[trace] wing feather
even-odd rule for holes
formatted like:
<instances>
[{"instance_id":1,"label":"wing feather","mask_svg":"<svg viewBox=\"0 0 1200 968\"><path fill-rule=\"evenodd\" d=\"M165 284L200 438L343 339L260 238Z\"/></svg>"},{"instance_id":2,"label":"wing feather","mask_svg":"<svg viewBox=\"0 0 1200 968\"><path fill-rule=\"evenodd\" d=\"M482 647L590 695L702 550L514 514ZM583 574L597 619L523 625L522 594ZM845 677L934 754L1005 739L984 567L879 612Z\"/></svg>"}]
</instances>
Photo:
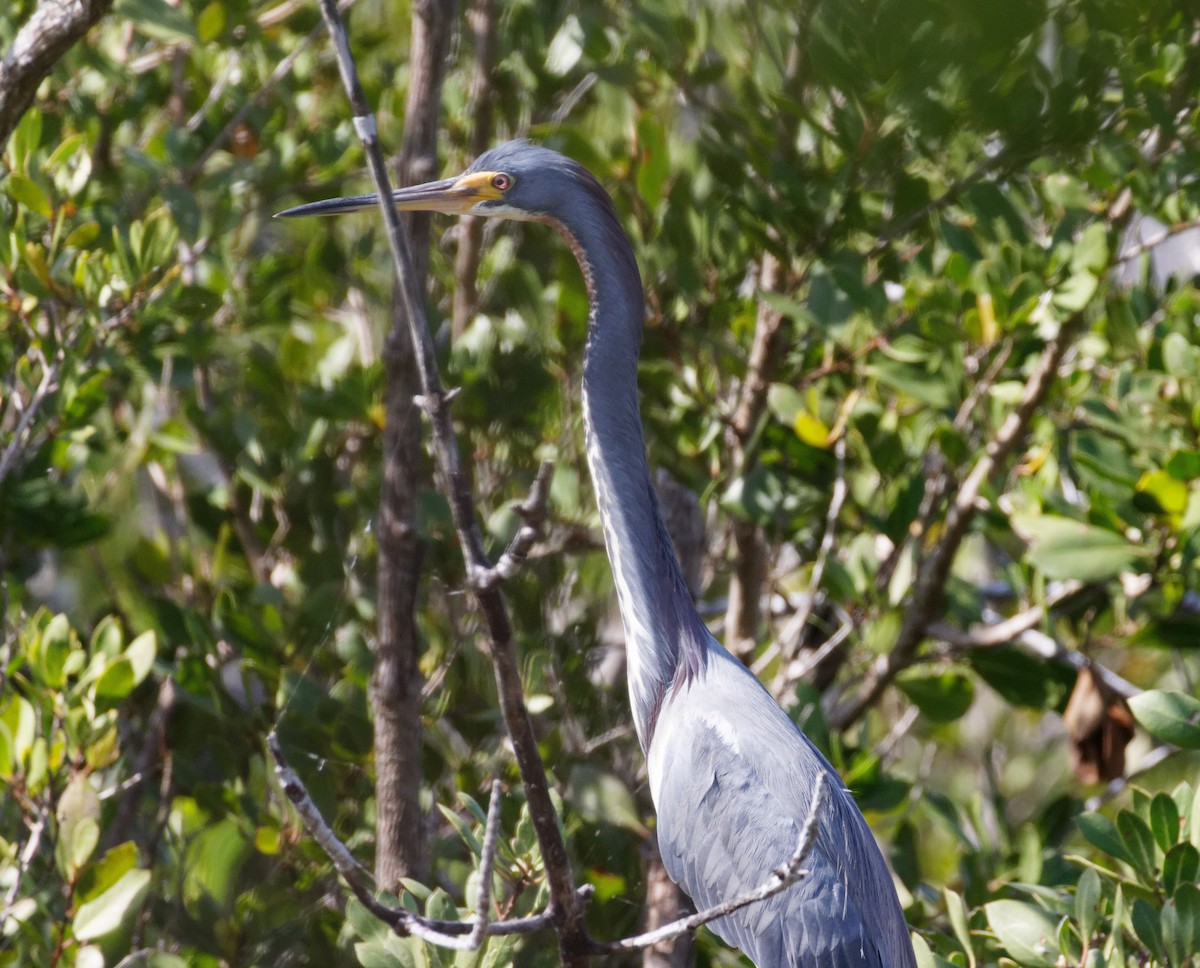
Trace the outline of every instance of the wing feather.
<instances>
[{"instance_id":1,"label":"wing feather","mask_svg":"<svg viewBox=\"0 0 1200 968\"><path fill-rule=\"evenodd\" d=\"M747 671L752 687L733 669L731 677L723 663L715 663L705 681L667 701L661 713L650 758L651 782L656 801L659 846L666 870L702 910L759 887L794 851L817 776L823 773L831 783L814 848L806 864L810 876L773 897L743 908L708 925L725 941L742 949L759 968L911 968L916 964L888 870L866 824L838 775ZM725 676L729 681L712 682L712 676Z\"/></svg>"}]
</instances>

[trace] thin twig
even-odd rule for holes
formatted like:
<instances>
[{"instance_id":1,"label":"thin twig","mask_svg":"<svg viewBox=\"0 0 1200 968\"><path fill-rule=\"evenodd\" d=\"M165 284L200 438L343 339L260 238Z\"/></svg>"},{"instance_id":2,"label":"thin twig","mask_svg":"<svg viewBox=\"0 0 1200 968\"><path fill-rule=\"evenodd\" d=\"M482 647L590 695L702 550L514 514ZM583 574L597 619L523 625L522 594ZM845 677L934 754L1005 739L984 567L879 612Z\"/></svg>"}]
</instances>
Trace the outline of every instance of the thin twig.
<instances>
[{"instance_id":1,"label":"thin twig","mask_svg":"<svg viewBox=\"0 0 1200 968\"><path fill-rule=\"evenodd\" d=\"M362 143L384 218L397 285L397 296L409 325L422 389L422 403L431 425L431 444L441 490L448 500L468 577L489 632L491 657L505 722L523 782L550 889L550 910L562 920L558 929L560 954L567 968L586 966L586 951L590 943L583 920L583 910L549 790L549 783L524 698L507 606L498 588L481 587L476 577L490 568L451 420L409 248L395 207L391 203L392 191L378 137L377 124L364 95L335 0L319 0L322 13L331 35L339 69L352 109L355 128Z\"/></svg>"},{"instance_id":2,"label":"thin twig","mask_svg":"<svg viewBox=\"0 0 1200 968\"><path fill-rule=\"evenodd\" d=\"M493 779L479 867L480 887L479 903L476 912L476 924L469 937L471 948L477 948L481 945L488 928L493 889L492 880L500 815L500 782Z\"/></svg>"},{"instance_id":3,"label":"thin twig","mask_svg":"<svg viewBox=\"0 0 1200 968\"><path fill-rule=\"evenodd\" d=\"M23 455L27 443L25 435L33 419L40 410L49 393L57 389L60 366L59 359L47 367L43 359L44 367L42 377L20 417L8 443L0 457L0 484L4 481Z\"/></svg>"},{"instance_id":4,"label":"thin twig","mask_svg":"<svg viewBox=\"0 0 1200 968\"><path fill-rule=\"evenodd\" d=\"M378 901L366 884L367 872L329 826L317 807L303 782L287 762L276 733L272 731L267 738L267 746L275 762L275 773L286 796L296 810L308 833L328 856L357 899L378 919L402 935L411 935L436 946L458 950L477 950L486 936L528 933L557 925L562 918L551 909L538 915L496 923L489 923L486 911L480 910L472 921L449 921L427 918L404 908L395 908ZM491 890L490 886L499 818L499 785L494 782L485 835L480 872L484 879L481 896L483 902L490 906ZM581 901L591 892L583 891L577 895Z\"/></svg>"},{"instance_id":5,"label":"thin twig","mask_svg":"<svg viewBox=\"0 0 1200 968\"><path fill-rule=\"evenodd\" d=\"M543 461L529 494L517 510L524 523L512 539L507 549L493 567L476 573L475 577L476 587L487 590L503 581L511 579L519 570L539 535L546 516L549 488L554 469L551 461Z\"/></svg>"},{"instance_id":6,"label":"thin twig","mask_svg":"<svg viewBox=\"0 0 1200 968\"><path fill-rule=\"evenodd\" d=\"M595 945L596 953L611 953L642 949L672 939L749 905L765 900L781 892L804 878L808 873L803 866L815 842L816 832L825 803L828 779L823 773L819 772L809 808L798 839L796 850L790 858L773 871L762 885L734 899L672 922L652 931L610 943Z\"/></svg>"},{"instance_id":7,"label":"thin twig","mask_svg":"<svg viewBox=\"0 0 1200 968\"><path fill-rule=\"evenodd\" d=\"M928 629L931 637L940 639L960 650L984 649L1009 643L1017 639L1024 633L1037 627L1051 611L1083 590L1085 586L1081 581L1064 581L1058 592L1043 604L1033 606L1003 620L965 630L960 629L946 622L931 622Z\"/></svg>"},{"instance_id":8,"label":"thin twig","mask_svg":"<svg viewBox=\"0 0 1200 968\"><path fill-rule=\"evenodd\" d=\"M808 592L796 614L790 619L773 644L753 668L756 675L760 673L768 654L785 652L785 644L794 643L795 649L787 648L788 654L783 654L784 666L782 677L774 691L777 696L788 695L798 680L791 675L791 667L797 657L793 652L803 648L809 621L818 599L828 557L832 553L836 532L837 521L848 492L845 470L846 464L846 436L840 435L834 445L836 473L824 524L824 529L812 570ZM851 400L857 400L856 390L848 399L849 406L842 409L847 413L852 406ZM810 662L805 665L805 671L812 668L814 664Z\"/></svg>"}]
</instances>

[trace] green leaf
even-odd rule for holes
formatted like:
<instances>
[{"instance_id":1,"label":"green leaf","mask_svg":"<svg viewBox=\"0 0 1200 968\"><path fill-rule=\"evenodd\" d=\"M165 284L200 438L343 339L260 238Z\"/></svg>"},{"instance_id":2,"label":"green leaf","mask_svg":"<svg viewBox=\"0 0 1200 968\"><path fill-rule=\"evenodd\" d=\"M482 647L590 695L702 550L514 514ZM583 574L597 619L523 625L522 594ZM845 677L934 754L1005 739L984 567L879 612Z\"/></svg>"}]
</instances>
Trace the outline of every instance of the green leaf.
<instances>
[{"instance_id":1,"label":"green leaf","mask_svg":"<svg viewBox=\"0 0 1200 968\"><path fill-rule=\"evenodd\" d=\"M1167 852L1164 859L1162 881L1168 894L1174 894L1181 884L1196 883L1200 876L1200 853L1193 844L1185 841L1177 844Z\"/></svg>"},{"instance_id":2,"label":"green leaf","mask_svg":"<svg viewBox=\"0 0 1200 968\"><path fill-rule=\"evenodd\" d=\"M59 614L54 616L43 630L37 656L36 670L41 681L51 688L61 688L66 682L65 668L67 660L72 648L72 631L65 615Z\"/></svg>"},{"instance_id":3,"label":"green leaf","mask_svg":"<svg viewBox=\"0 0 1200 968\"><path fill-rule=\"evenodd\" d=\"M1155 870L1154 839L1149 827L1145 821L1131 810L1120 810L1117 817L1117 828L1136 869L1147 877L1153 877Z\"/></svg>"},{"instance_id":4,"label":"green leaf","mask_svg":"<svg viewBox=\"0 0 1200 968\"><path fill-rule=\"evenodd\" d=\"M992 649L974 650L967 654L967 662L989 686L994 689L1009 703L1036 709L1062 711L1078 676L1073 669L1053 663L1045 663L1013 647L1004 646Z\"/></svg>"},{"instance_id":5,"label":"green leaf","mask_svg":"<svg viewBox=\"0 0 1200 968\"><path fill-rule=\"evenodd\" d=\"M1100 918L1100 906L1102 894L1102 885L1098 873L1090 868L1086 868L1080 877L1075 892L1075 918L1080 934L1085 942L1090 942L1098 929Z\"/></svg>"},{"instance_id":6,"label":"green leaf","mask_svg":"<svg viewBox=\"0 0 1200 968\"><path fill-rule=\"evenodd\" d=\"M1017 514L1012 517L1013 528L1032 545L1028 560L1047 577L1053 579L1076 579L1084 581L1099 581L1111 578L1133 567L1140 560L1149 556L1149 552L1132 544L1117 533L1067 518L1050 515L1031 515Z\"/></svg>"},{"instance_id":7,"label":"green leaf","mask_svg":"<svg viewBox=\"0 0 1200 968\"><path fill-rule=\"evenodd\" d=\"M984 905L989 926L1012 959L1026 968L1054 968L1060 953L1057 942L1058 921L1040 907L1024 902L1012 900L998 900Z\"/></svg>"},{"instance_id":8,"label":"green leaf","mask_svg":"<svg viewBox=\"0 0 1200 968\"><path fill-rule=\"evenodd\" d=\"M114 659L122 651L124 638L120 622L112 615L103 618L96 626L90 639L89 648L93 654L99 653Z\"/></svg>"},{"instance_id":9,"label":"green leaf","mask_svg":"<svg viewBox=\"0 0 1200 968\"><path fill-rule=\"evenodd\" d=\"M140 855L137 846L132 840L111 848L98 860L86 868L77 891L77 900L82 901L92 900L111 888L129 871L136 867Z\"/></svg>"},{"instance_id":10,"label":"green leaf","mask_svg":"<svg viewBox=\"0 0 1200 968\"><path fill-rule=\"evenodd\" d=\"M1175 802L1169 794L1160 792L1153 799L1150 806L1150 824L1155 843L1166 854L1180 839L1180 816Z\"/></svg>"},{"instance_id":11,"label":"green leaf","mask_svg":"<svg viewBox=\"0 0 1200 968\"><path fill-rule=\"evenodd\" d=\"M1053 296L1054 305L1067 312L1074 313L1083 310L1095 295L1099 285L1099 279L1093 272L1082 270L1072 275L1055 289Z\"/></svg>"},{"instance_id":12,"label":"green leaf","mask_svg":"<svg viewBox=\"0 0 1200 968\"><path fill-rule=\"evenodd\" d=\"M442 814L455 829L459 836L464 842L475 858L482 856L482 846L480 840L475 835L469 824L451 808L439 803L437 805Z\"/></svg>"},{"instance_id":13,"label":"green leaf","mask_svg":"<svg viewBox=\"0 0 1200 968\"><path fill-rule=\"evenodd\" d=\"M922 402L935 409L944 409L949 407L951 400L950 389L940 374L930 372L922 367L915 366L895 360L886 359L881 362L864 368L864 372L885 384Z\"/></svg>"},{"instance_id":14,"label":"green leaf","mask_svg":"<svg viewBox=\"0 0 1200 968\"><path fill-rule=\"evenodd\" d=\"M569 795L576 808L583 817L594 823L608 823L631 831L641 836L646 834L631 793L622 781L613 774L603 772L591 766L581 764L572 767L568 783Z\"/></svg>"},{"instance_id":15,"label":"green leaf","mask_svg":"<svg viewBox=\"0 0 1200 968\"><path fill-rule=\"evenodd\" d=\"M944 887L943 894L949 919L956 938L967 957L968 965L972 968L976 965L976 959L969 928L969 915L963 897L951 889Z\"/></svg>"},{"instance_id":16,"label":"green leaf","mask_svg":"<svg viewBox=\"0 0 1200 968\"><path fill-rule=\"evenodd\" d=\"M139 685L152 670L157 651L157 639L154 630L148 630L133 640L126 649L124 654L130 665L133 676L133 687Z\"/></svg>"},{"instance_id":17,"label":"green leaf","mask_svg":"<svg viewBox=\"0 0 1200 968\"><path fill-rule=\"evenodd\" d=\"M129 911L137 907L150 886L151 875L148 870L134 869L126 873L110 888L94 899L80 906L76 911L72 924L75 936L79 940L87 940L102 937L119 927Z\"/></svg>"},{"instance_id":18,"label":"green leaf","mask_svg":"<svg viewBox=\"0 0 1200 968\"><path fill-rule=\"evenodd\" d=\"M21 206L48 220L53 217L53 208L49 199L38 184L34 180L19 172L12 172L9 176L7 183L7 191Z\"/></svg>"},{"instance_id":19,"label":"green leaf","mask_svg":"<svg viewBox=\"0 0 1200 968\"><path fill-rule=\"evenodd\" d=\"M642 114L637 121L637 169L636 180L638 192L651 212L657 211L662 201L664 189L670 173L670 164L667 142L661 122L648 114Z\"/></svg>"},{"instance_id":20,"label":"green leaf","mask_svg":"<svg viewBox=\"0 0 1200 968\"><path fill-rule=\"evenodd\" d=\"M1160 917L1163 945L1170 965L1179 966L1194 964L1193 958L1200 950L1200 891L1195 884L1183 884L1164 905Z\"/></svg>"},{"instance_id":21,"label":"green leaf","mask_svg":"<svg viewBox=\"0 0 1200 968\"><path fill-rule=\"evenodd\" d=\"M1147 510L1156 511L1176 517L1181 516L1186 508L1189 496L1188 488L1183 482L1165 470L1147 471L1139 480L1136 486L1137 493L1150 501L1152 506Z\"/></svg>"},{"instance_id":22,"label":"green leaf","mask_svg":"<svg viewBox=\"0 0 1200 968\"><path fill-rule=\"evenodd\" d=\"M1142 898L1136 898L1133 902L1130 913L1130 917L1134 932L1143 945L1148 949L1155 958L1162 959L1163 953L1163 942L1160 917L1152 905Z\"/></svg>"},{"instance_id":23,"label":"green leaf","mask_svg":"<svg viewBox=\"0 0 1200 968\"><path fill-rule=\"evenodd\" d=\"M1076 826L1084 837L1090 844L1120 861L1133 865L1133 858L1121 837L1114 823L1102 814L1094 813L1085 813L1075 819Z\"/></svg>"},{"instance_id":24,"label":"green leaf","mask_svg":"<svg viewBox=\"0 0 1200 968\"><path fill-rule=\"evenodd\" d=\"M974 699L974 683L968 675L958 669L948 669L932 672L928 670L910 669L897 678L897 683L906 696L913 702L927 719L941 723L951 722L963 716L970 707Z\"/></svg>"},{"instance_id":25,"label":"green leaf","mask_svg":"<svg viewBox=\"0 0 1200 968\"><path fill-rule=\"evenodd\" d=\"M126 697L133 689L135 685L135 675L133 666L128 658L122 656L108 663L93 687L94 697L99 700L117 701Z\"/></svg>"},{"instance_id":26,"label":"green leaf","mask_svg":"<svg viewBox=\"0 0 1200 968\"><path fill-rule=\"evenodd\" d=\"M1129 705L1137 722L1157 739L1188 749L1200 749L1200 700L1181 692L1164 690L1148 690L1128 700Z\"/></svg>"},{"instance_id":27,"label":"green leaf","mask_svg":"<svg viewBox=\"0 0 1200 968\"><path fill-rule=\"evenodd\" d=\"M0 722L5 727L12 767L18 770L25 763L36 739L37 727L37 715L31 703L22 696L14 694L0 714Z\"/></svg>"},{"instance_id":28,"label":"green leaf","mask_svg":"<svg viewBox=\"0 0 1200 968\"><path fill-rule=\"evenodd\" d=\"M1192 450L1178 450L1172 454L1165 466L1167 473L1178 480L1188 482L1200 478L1200 451Z\"/></svg>"},{"instance_id":29,"label":"green leaf","mask_svg":"<svg viewBox=\"0 0 1200 968\"><path fill-rule=\"evenodd\" d=\"M1100 276L1107 270L1109 259L1108 232L1104 222L1094 222L1086 226L1075 243L1072 255L1072 268L1087 270Z\"/></svg>"},{"instance_id":30,"label":"green leaf","mask_svg":"<svg viewBox=\"0 0 1200 968\"><path fill-rule=\"evenodd\" d=\"M406 958L389 950L383 942L360 942L355 944L355 955L362 968L417 968L417 963L405 949Z\"/></svg>"},{"instance_id":31,"label":"green leaf","mask_svg":"<svg viewBox=\"0 0 1200 968\"><path fill-rule=\"evenodd\" d=\"M767 394L767 405L772 414L784 424L792 425L798 415L806 409L806 404L802 395L792 387L785 384L776 383L769 386Z\"/></svg>"}]
</instances>

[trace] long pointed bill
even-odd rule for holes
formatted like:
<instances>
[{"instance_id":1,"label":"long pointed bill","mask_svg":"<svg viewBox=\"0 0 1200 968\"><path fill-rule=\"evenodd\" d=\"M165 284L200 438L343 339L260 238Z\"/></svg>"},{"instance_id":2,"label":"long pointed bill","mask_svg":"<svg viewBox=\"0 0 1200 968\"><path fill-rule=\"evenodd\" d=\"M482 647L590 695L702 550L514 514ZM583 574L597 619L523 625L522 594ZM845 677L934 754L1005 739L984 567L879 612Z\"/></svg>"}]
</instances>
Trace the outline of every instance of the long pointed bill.
<instances>
[{"instance_id":1,"label":"long pointed bill","mask_svg":"<svg viewBox=\"0 0 1200 968\"><path fill-rule=\"evenodd\" d=\"M493 172L474 172L458 177L395 190L392 194L393 204L399 211L424 211L451 214L464 214L480 202L501 198L503 193L492 185ZM277 213L276 218L336 215L375 207L378 203L378 194L365 194L324 200L299 206Z\"/></svg>"}]
</instances>

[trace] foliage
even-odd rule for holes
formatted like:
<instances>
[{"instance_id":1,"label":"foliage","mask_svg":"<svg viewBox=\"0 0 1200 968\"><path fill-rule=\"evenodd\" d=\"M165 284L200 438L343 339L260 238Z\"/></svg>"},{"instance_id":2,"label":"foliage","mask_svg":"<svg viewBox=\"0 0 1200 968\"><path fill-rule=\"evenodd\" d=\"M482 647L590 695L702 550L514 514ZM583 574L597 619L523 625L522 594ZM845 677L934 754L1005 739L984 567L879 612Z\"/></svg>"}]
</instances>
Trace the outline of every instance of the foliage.
<instances>
[{"instance_id":1,"label":"foliage","mask_svg":"<svg viewBox=\"0 0 1200 968\"><path fill-rule=\"evenodd\" d=\"M1040 609L1036 630L1146 689L1132 712L1153 739L1195 750L1200 530L1200 297L1192 279L1148 271L1156 245L1126 260L1135 217L1152 216L1176 236L1198 219L1195 11L1161 0L940 4L927 1L583 4L500 3L491 91L501 137L525 133L585 161L612 191L638 253L649 299L641 382L651 457L701 498L710 530L702 604L716 616L735 568L730 528L748 520L762 529L771 611L749 660L840 768L889 852L924 964L1186 964L1197 949L1195 758L1180 752L1108 797L1071 779L1060 721L1075 671L1023 646L923 645L891 689L850 725L837 721L839 703L895 641L959 487L1017 409L1047 342L1066 329L1072 345L1013 457L985 484L935 617L964 637L998 619ZM124 2L65 58L4 149L0 181L0 555L7 595L0 667L0 965L460 964L379 931L352 906L273 788L261 739L275 725L323 811L366 864L375 814L368 692L375 618L373 519L380 485L381 346L391 281L372 219L280 224L269 215L300 200L359 190L360 153L314 7L213 0ZM592 932L611 939L638 927L651 809L628 719L622 676L611 671L611 589L583 459L577 388L588 308L571 252L540 225L516 226L492 235L477 275L483 303L461 338L447 339L455 235L435 235L430 301L489 543L503 549L540 458L555 461L548 546L509 587L526 685L576 869L593 885ZM423 492L424 788L435 873L405 901L447 916L472 910L479 798L497 775L506 783L498 904L515 915L538 909L542 872L471 612L444 499ZM385 137L395 141L407 82L408 5L359 0L350 18L355 50ZM761 317L775 313L783 333L740 463L731 429ZM466 164L473 49L463 34L445 85L444 167ZM542 936L512 949L495 941L482 963L550 964ZM786 628L812 592L814 635L799 648ZM811 673L827 700L795 675L831 635L842 643ZM8 44L32 2L0 12L0 43ZM711 935L701 934L701 964L736 963ZM838 483L830 553L819 550ZM768 255L783 267L776 285L762 271Z\"/></svg>"}]
</instances>

